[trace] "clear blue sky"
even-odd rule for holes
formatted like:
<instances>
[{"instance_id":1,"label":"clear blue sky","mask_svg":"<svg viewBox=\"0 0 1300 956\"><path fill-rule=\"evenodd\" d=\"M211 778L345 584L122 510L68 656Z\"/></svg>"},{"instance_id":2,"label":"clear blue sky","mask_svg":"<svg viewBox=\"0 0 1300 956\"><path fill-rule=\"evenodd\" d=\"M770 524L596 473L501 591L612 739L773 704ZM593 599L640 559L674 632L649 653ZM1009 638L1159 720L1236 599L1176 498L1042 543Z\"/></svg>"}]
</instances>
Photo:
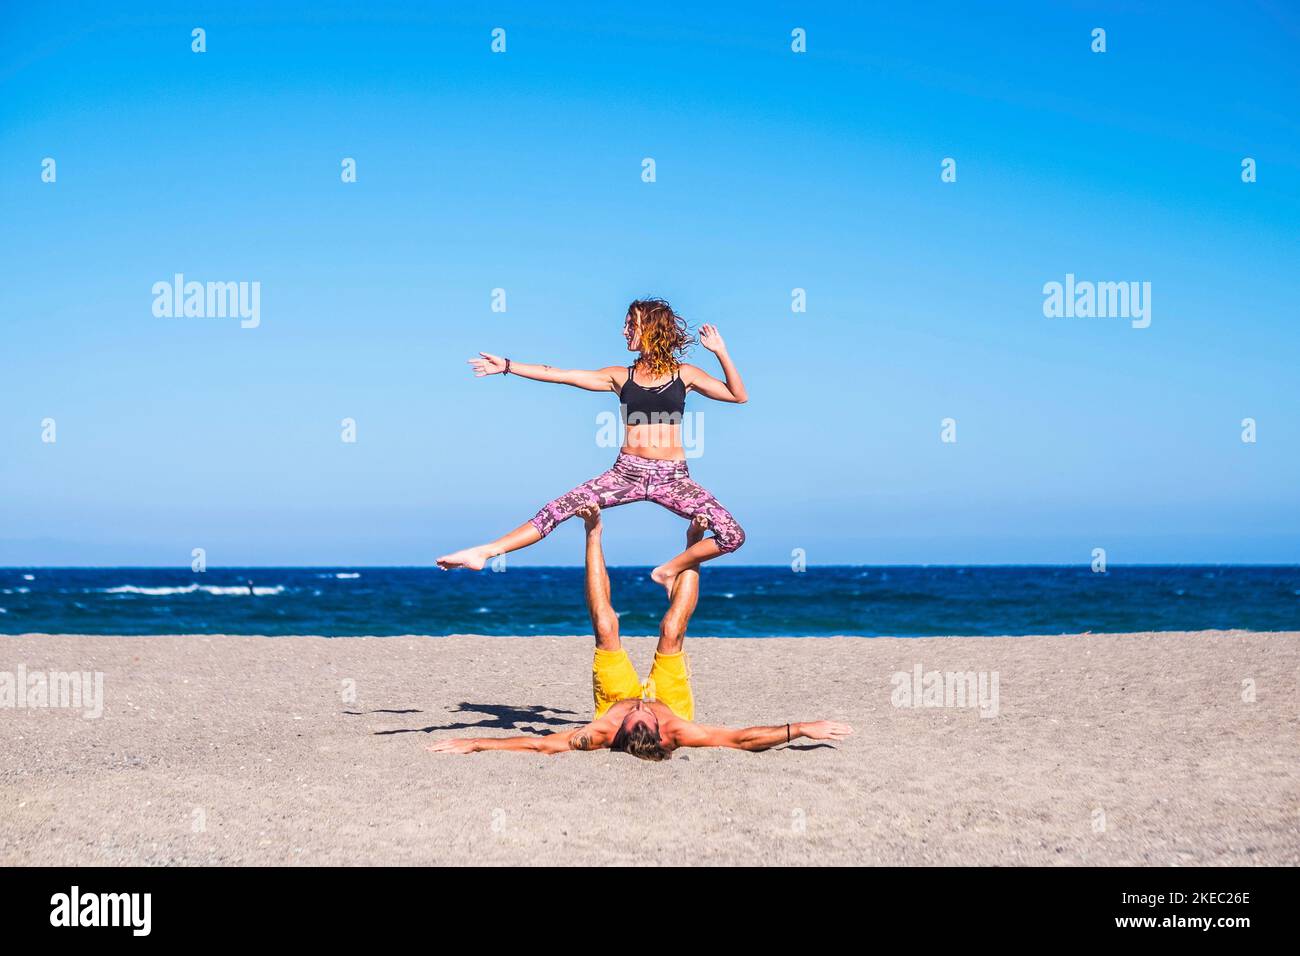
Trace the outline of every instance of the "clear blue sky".
<instances>
[{"instance_id":1,"label":"clear blue sky","mask_svg":"<svg viewBox=\"0 0 1300 956\"><path fill-rule=\"evenodd\" d=\"M595 444L595 417L614 397L468 373L465 360L480 349L549 364L590 368L622 361L622 311L639 294L666 296L690 321L719 324L752 392L746 407L705 403L705 453L691 469L742 520L750 541L732 563L784 563L801 546L812 563L1085 563L1102 546L1112 562L1295 562L1300 556L1300 327L1294 302L1300 235L1300 18L1292 4L816 4L575 4L171 3L4 6L0 27L0 564L187 564L191 547L207 547L210 564L415 564L514 527L544 502L607 467L614 453ZM179 271L191 279L260 281L262 323L153 317L151 285ZM1065 277L1152 283L1152 322L1044 318L1042 285ZM609 513L611 562L657 564L678 546L681 521L647 504ZM518 563L579 564L579 530L565 525ZM807 28L809 53L790 53L791 28ZM357 159L358 183L340 183L341 158ZM357 444L338 440L343 417L358 420ZM492 28L507 29L507 54L489 52ZM957 419L957 444L939 442L942 418ZM808 313L789 311L793 287L807 289ZM1240 441L1242 418L1258 420L1258 443ZM208 52L191 53L191 28L206 28ZM1241 183L1240 161L1257 159L1258 183ZM1107 29L1107 53L1090 52L1092 28ZM509 312L489 310L494 287L507 289ZM958 182L939 181L944 157L957 159ZM641 182L642 158L656 159L658 182ZM57 444L40 442L44 418L57 420ZM57 159L57 183L40 181L45 156Z\"/></svg>"}]
</instances>

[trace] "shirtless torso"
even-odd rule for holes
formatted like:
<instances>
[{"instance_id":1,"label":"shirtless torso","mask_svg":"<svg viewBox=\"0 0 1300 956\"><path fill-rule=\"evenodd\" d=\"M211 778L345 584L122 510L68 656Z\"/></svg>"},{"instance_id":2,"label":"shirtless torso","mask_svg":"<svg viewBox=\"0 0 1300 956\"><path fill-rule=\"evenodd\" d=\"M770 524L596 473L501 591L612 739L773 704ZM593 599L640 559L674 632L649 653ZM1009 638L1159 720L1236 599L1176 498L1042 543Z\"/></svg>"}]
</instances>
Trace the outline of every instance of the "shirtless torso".
<instances>
[{"instance_id":1,"label":"shirtless torso","mask_svg":"<svg viewBox=\"0 0 1300 956\"><path fill-rule=\"evenodd\" d=\"M615 702L601 717L574 733L569 742L569 748L575 750L594 750L608 747L613 741L620 727L631 712L645 710L657 720L660 733L660 742L665 749L672 750L685 745L679 738L690 727L698 726L677 716L671 709L661 702L653 700L629 699Z\"/></svg>"}]
</instances>

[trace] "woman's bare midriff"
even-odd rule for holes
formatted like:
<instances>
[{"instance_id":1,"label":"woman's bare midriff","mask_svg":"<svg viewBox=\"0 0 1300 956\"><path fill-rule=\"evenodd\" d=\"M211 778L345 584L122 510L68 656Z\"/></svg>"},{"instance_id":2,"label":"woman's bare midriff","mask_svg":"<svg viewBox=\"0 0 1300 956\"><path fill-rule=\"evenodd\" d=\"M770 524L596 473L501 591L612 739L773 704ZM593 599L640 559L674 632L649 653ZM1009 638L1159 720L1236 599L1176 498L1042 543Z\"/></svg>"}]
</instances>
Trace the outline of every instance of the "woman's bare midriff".
<instances>
[{"instance_id":1,"label":"woman's bare midriff","mask_svg":"<svg viewBox=\"0 0 1300 956\"><path fill-rule=\"evenodd\" d=\"M681 424L659 423L629 425L626 429L624 444L621 449L622 453L658 461L686 460L681 438Z\"/></svg>"}]
</instances>

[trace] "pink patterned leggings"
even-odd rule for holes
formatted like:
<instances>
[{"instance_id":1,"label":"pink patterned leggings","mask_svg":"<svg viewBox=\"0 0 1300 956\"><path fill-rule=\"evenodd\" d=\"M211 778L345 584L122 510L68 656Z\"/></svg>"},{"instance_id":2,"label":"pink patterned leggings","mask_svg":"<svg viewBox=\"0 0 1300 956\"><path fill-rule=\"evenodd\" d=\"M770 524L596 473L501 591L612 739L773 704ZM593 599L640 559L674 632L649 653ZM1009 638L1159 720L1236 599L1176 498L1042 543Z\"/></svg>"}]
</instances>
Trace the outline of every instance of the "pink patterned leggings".
<instances>
[{"instance_id":1,"label":"pink patterned leggings","mask_svg":"<svg viewBox=\"0 0 1300 956\"><path fill-rule=\"evenodd\" d=\"M691 479L685 461L661 461L620 453L612 468L545 505L530 521L544 538L560 523L571 517L581 508L593 503L606 508L638 501L654 502L688 520L702 514L708 517L710 528L721 553L731 553L745 542L745 533L733 516L705 489Z\"/></svg>"}]
</instances>

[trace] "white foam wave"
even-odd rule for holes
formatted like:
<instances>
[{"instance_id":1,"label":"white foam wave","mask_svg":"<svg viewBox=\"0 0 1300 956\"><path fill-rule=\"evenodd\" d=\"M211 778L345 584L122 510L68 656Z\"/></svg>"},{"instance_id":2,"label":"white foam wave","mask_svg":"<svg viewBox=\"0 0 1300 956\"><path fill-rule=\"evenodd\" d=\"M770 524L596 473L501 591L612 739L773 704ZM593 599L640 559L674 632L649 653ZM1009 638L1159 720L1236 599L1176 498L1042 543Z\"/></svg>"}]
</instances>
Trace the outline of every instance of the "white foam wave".
<instances>
[{"instance_id":1,"label":"white foam wave","mask_svg":"<svg viewBox=\"0 0 1300 956\"><path fill-rule=\"evenodd\" d=\"M132 585L126 585L112 588L102 589L102 593L117 594L137 594L147 596L165 596L194 593L200 591L217 596L249 596L249 589L247 585L227 586L217 586L192 584L179 587L144 587ZM284 586L253 586L253 594L262 596L277 595L284 591Z\"/></svg>"},{"instance_id":2,"label":"white foam wave","mask_svg":"<svg viewBox=\"0 0 1300 956\"><path fill-rule=\"evenodd\" d=\"M199 589L197 583L182 587L143 587L131 585L102 589L103 593L115 594L120 593L138 594L152 596L161 596L188 593L193 593Z\"/></svg>"}]
</instances>

